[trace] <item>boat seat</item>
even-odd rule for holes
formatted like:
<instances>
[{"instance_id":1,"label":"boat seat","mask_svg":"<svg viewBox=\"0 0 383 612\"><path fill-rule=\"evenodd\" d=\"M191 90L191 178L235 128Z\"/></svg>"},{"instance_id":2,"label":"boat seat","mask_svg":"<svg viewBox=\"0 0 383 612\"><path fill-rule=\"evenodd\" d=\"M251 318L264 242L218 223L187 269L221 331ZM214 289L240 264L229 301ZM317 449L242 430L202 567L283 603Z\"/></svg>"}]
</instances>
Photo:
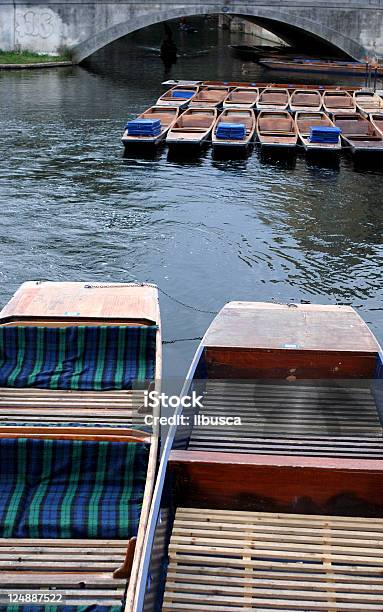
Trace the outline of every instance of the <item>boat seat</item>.
<instances>
[{"instance_id":1,"label":"boat seat","mask_svg":"<svg viewBox=\"0 0 383 612\"><path fill-rule=\"evenodd\" d=\"M132 564L146 481L150 442L150 437L144 432L121 430L111 433L85 429L39 428L16 428L11 434L7 429L0 432L0 563L2 570L0 580L0 592L32 588L63 588L74 601L94 603L109 601L114 605L121 605Z\"/></svg>"},{"instance_id":2,"label":"boat seat","mask_svg":"<svg viewBox=\"0 0 383 612\"><path fill-rule=\"evenodd\" d=\"M287 96L284 94L272 94L266 93L268 94L261 95L260 102L262 104L274 104L283 105L287 104L288 100Z\"/></svg>"},{"instance_id":3,"label":"boat seat","mask_svg":"<svg viewBox=\"0 0 383 612\"><path fill-rule=\"evenodd\" d=\"M342 97L334 96L330 96L332 97L325 98L325 104L330 107L335 108L343 108L350 107L350 108L355 106L352 98L347 96Z\"/></svg>"},{"instance_id":4,"label":"boat seat","mask_svg":"<svg viewBox=\"0 0 383 612\"><path fill-rule=\"evenodd\" d=\"M91 391L104 391L122 389L132 389L134 384L153 380L154 375L157 326L72 326L68 327L0 326L0 387L60 389Z\"/></svg>"},{"instance_id":5,"label":"boat seat","mask_svg":"<svg viewBox=\"0 0 383 612\"><path fill-rule=\"evenodd\" d=\"M83 423L96 426L127 426L142 424L145 417L144 390L153 382L156 347L156 326L71 326L67 327L21 326L0 326L0 425L25 423L36 424L60 424Z\"/></svg>"},{"instance_id":6,"label":"boat seat","mask_svg":"<svg viewBox=\"0 0 383 612\"><path fill-rule=\"evenodd\" d=\"M383 536L383 519L224 510L200 508L178 508L169 544L169 559L162 612L211 610L215 612L260 611L312 612L318 610L325 612L364 612L368 610L379 612L383 609L383 559L381 551Z\"/></svg>"},{"instance_id":7,"label":"boat seat","mask_svg":"<svg viewBox=\"0 0 383 612\"><path fill-rule=\"evenodd\" d=\"M260 119L259 122L260 129L262 132L267 131L279 132L290 131L293 125L292 119L288 118L280 118L276 117L275 119Z\"/></svg>"},{"instance_id":8,"label":"boat seat","mask_svg":"<svg viewBox=\"0 0 383 612\"><path fill-rule=\"evenodd\" d=\"M291 103L292 105L299 106L299 105L304 106L310 105L313 106L317 106L320 102L320 97L314 94L305 94L301 93L303 94L297 94L292 96Z\"/></svg>"},{"instance_id":9,"label":"boat seat","mask_svg":"<svg viewBox=\"0 0 383 612\"><path fill-rule=\"evenodd\" d=\"M240 102L248 104L254 103L256 98L256 94L250 94L246 92L233 92L230 96L229 101L232 102Z\"/></svg>"}]
</instances>

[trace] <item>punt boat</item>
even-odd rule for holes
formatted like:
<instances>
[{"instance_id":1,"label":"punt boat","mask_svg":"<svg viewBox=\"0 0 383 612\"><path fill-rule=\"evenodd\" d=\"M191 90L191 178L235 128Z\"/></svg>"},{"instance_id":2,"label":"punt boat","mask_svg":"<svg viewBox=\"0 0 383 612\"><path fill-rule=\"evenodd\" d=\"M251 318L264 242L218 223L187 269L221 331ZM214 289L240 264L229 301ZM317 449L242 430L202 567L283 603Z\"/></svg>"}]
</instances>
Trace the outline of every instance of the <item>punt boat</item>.
<instances>
[{"instance_id":1,"label":"punt boat","mask_svg":"<svg viewBox=\"0 0 383 612\"><path fill-rule=\"evenodd\" d=\"M168 131L174 124L177 118L180 109L176 106L171 106L165 107L156 105L148 109L138 116L136 120L129 121L126 125L122 138L122 142L126 148L130 146L143 145L157 145L164 139Z\"/></svg>"},{"instance_id":2,"label":"punt boat","mask_svg":"<svg viewBox=\"0 0 383 612\"><path fill-rule=\"evenodd\" d=\"M363 77L367 76L370 72L374 72L374 68L367 63L359 62L331 61L327 61L312 59L305 59L271 58L261 58L258 63L269 69L281 71L307 72L329 74L354 74ZM383 74L383 67L380 65L377 69L377 74Z\"/></svg>"},{"instance_id":3,"label":"punt boat","mask_svg":"<svg viewBox=\"0 0 383 612\"><path fill-rule=\"evenodd\" d=\"M195 107L202 108L216 108L222 106L223 102L230 90L230 87L208 86L205 87L201 87L199 91L190 103L189 107L193 108Z\"/></svg>"},{"instance_id":4,"label":"punt boat","mask_svg":"<svg viewBox=\"0 0 383 612\"><path fill-rule=\"evenodd\" d=\"M370 116L370 120L374 127L383 135L383 112L381 113L371 113Z\"/></svg>"},{"instance_id":5,"label":"punt boat","mask_svg":"<svg viewBox=\"0 0 383 612\"><path fill-rule=\"evenodd\" d=\"M323 106L326 113L332 113L339 112L344 113L348 112L355 113L356 108L355 101L349 92L345 91L330 91L326 90L323 94Z\"/></svg>"},{"instance_id":6,"label":"punt boat","mask_svg":"<svg viewBox=\"0 0 383 612\"><path fill-rule=\"evenodd\" d=\"M277 88L273 87L266 87L260 94L257 103L257 110L278 110L282 111L287 109L290 101L290 97L288 89Z\"/></svg>"},{"instance_id":7,"label":"punt boat","mask_svg":"<svg viewBox=\"0 0 383 612\"><path fill-rule=\"evenodd\" d=\"M200 87L199 85L181 85L181 84L173 87L167 91L159 97L156 104L159 106L168 106L172 107L176 106L180 108L184 108L191 102L198 92Z\"/></svg>"},{"instance_id":8,"label":"punt boat","mask_svg":"<svg viewBox=\"0 0 383 612\"><path fill-rule=\"evenodd\" d=\"M158 429L145 425L145 389L158 388L161 375L161 331L157 289L153 286L107 283L27 282L22 285L0 314L0 517L2 568L0 575L0 596L4 599L9 591L65 591L65 604L101 609L107 602L111 609L131 608L135 590L157 467L158 449ZM59 599L52 598L49 602L60 604Z\"/></svg>"},{"instance_id":9,"label":"punt boat","mask_svg":"<svg viewBox=\"0 0 383 612\"><path fill-rule=\"evenodd\" d=\"M341 139L340 134L334 131L335 125L325 113L321 112L312 112L298 111L295 116L295 120L297 129L298 136L306 152L329 153L336 153L341 151Z\"/></svg>"},{"instance_id":10,"label":"punt boat","mask_svg":"<svg viewBox=\"0 0 383 612\"><path fill-rule=\"evenodd\" d=\"M234 109L224 109L215 122L212 134L212 142L213 148L247 148L253 140L256 127L256 123L254 111L250 109L232 108Z\"/></svg>"},{"instance_id":11,"label":"punt boat","mask_svg":"<svg viewBox=\"0 0 383 612\"><path fill-rule=\"evenodd\" d=\"M333 116L334 125L342 130L342 138L344 143L350 148L352 153L364 153L368 152L373 153L383 152L383 135L373 124L370 120L357 113L352 114L348 113L336 113Z\"/></svg>"},{"instance_id":12,"label":"punt boat","mask_svg":"<svg viewBox=\"0 0 383 612\"><path fill-rule=\"evenodd\" d=\"M224 100L223 104L223 108L238 108L249 109L254 108L256 104L258 99L259 93L258 89L254 87L244 88L238 87L231 91L230 91Z\"/></svg>"},{"instance_id":13,"label":"punt boat","mask_svg":"<svg viewBox=\"0 0 383 612\"><path fill-rule=\"evenodd\" d=\"M365 116L368 117L372 113L376 113L383 112L383 99L379 95L372 91L368 90L360 90L354 92L353 96L356 104L356 108Z\"/></svg>"},{"instance_id":14,"label":"punt boat","mask_svg":"<svg viewBox=\"0 0 383 612\"><path fill-rule=\"evenodd\" d=\"M261 111L257 118L257 134L260 144L264 147L275 147L292 148L296 147L298 138L296 125L293 118L288 111Z\"/></svg>"},{"instance_id":15,"label":"punt boat","mask_svg":"<svg viewBox=\"0 0 383 612\"><path fill-rule=\"evenodd\" d=\"M233 302L226 305L212 323L194 357L181 395L187 397L194 391L202 398L203 408L176 410L178 425L172 426L164 448L149 520L139 586L132 612L202 610L224 612L239 610L282 610L289 612L383 609L383 558L381 552L383 521L382 353L368 327L351 307L342 306ZM215 425L217 417L223 418L222 425Z\"/></svg>"},{"instance_id":16,"label":"punt boat","mask_svg":"<svg viewBox=\"0 0 383 612\"><path fill-rule=\"evenodd\" d=\"M217 117L218 113L216 108L192 108L188 109L182 113L169 131L165 142L171 147L180 146L184 147L188 146L199 147L203 145L210 136Z\"/></svg>"},{"instance_id":17,"label":"punt boat","mask_svg":"<svg viewBox=\"0 0 383 612\"><path fill-rule=\"evenodd\" d=\"M251 87L255 87L262 89L269 87L279 88L293 90L298 88L308 90L330 90L347 91L352 92L360 89L360 86L339 85L329 84L325 85L301 83L300 84L264 82L234 81L220 81L216 80L196 81L186 81L170 79L162 82L162 86L167 87L179 84L189 84L205 86L226 86L231 88L242 87L246 88Z\"/></svg>"},{"instance_id":18,"label":"punt boat","mask_svg":"<svg viewBox=\"0 0 383 612\"><path fill-rule=\"evenodd\" d=\"M292 112L303 111L320 111L322 106L322 96L319 90L311 90L309 91L305 90L297 89L292 92L290 102L290 109Z\"/></svg>"}]
</instances>

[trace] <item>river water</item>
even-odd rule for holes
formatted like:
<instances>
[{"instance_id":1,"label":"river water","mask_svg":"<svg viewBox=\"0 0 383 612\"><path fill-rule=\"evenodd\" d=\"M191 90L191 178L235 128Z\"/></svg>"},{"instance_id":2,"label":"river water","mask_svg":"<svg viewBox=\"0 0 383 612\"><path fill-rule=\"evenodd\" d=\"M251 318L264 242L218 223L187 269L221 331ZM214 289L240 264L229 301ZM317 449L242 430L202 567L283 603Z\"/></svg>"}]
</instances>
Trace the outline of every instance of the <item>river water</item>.
<instances>
[{"instance_id":1,"label":"river water","mask_svg":"<svg viewBox=\"0 0 383 612\"><path fill-rule=\"evenodd\" d=\"M155 282L167 293L196 309L188 309L161 293L161 305L165 340L200 337L214 316L203 311L215 311L229 300L303 300L354 305L383 341L383 189L381 168L357 168L349 158L343 157L339 167L327 168L308 164L301 152L290 162L263 159L257 150L246 160L214 161L209 149L196 161L168 160L166 148L154 159L123 158L120 137L125 121L152 104L160 94L164 70L158 55L163 30L158 26L121 40L95 55L86 67L0 73L0 196L3 212L0 219L1 258L0 281L1 302L5 302L21 282L30 279L117 281L142 280ZM293 77L262 72L259 66L230 57L228 32L218 32L213 21L199 21L197 34L176 33L181 56L167 77L294 81ZM183 376L198 342L187 341L165 345L165 375Z\"/></svg>"}]
</instances>

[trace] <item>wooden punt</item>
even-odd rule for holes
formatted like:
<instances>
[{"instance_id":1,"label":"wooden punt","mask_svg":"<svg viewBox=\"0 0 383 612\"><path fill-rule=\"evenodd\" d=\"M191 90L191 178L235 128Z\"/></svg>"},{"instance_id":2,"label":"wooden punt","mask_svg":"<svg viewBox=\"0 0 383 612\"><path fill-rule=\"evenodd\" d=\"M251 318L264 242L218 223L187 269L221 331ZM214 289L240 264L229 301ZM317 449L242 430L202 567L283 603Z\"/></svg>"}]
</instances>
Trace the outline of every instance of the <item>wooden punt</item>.
<instances>
[{"instance_id":1,"label":"wooden punt","mask_svg":"<svg viewBox=\"0 0 383 612\"><path fill-rule=\"evenodd\" d=\"M137 116L140 119L160 120L161 124L161 130L159 134L155 136L147 136L129 135L128 129L125 129L121 140L125 147L132 145L139 145L143 144L156 145L160 143L165 137L168 131L174 124L177 119L179 108L178 106L169 106L165 108L162 106L153 106Z\"/></svg>"},{"instance_id":2,"label":"wooden punt","mask_svg":"<svg viewBox=\"0 0 383 612\"><path fill-rule=\"evenodd\" d=\"M283 71L304 72L330 74L355 74L364 77L374 70L371 65L361 62L328 61L312 60L301 60L296 59L292 60L281 58L260 58L259 64L269 69ZM383 74L383 69L381 65L377 69L377 74Z\"/></svg>"},{"instance_id":3,"label":"wooden punt","mask_svg":"<svg viewBox=\"0 0 383 612\"><path fill-rule=\"evenodd\" d=\"M331 90L346 91L353 92L360 89L360 86L326 84L328 85L300 83L298 84L284 83L262 82L236 81L224 81L213 80L186 81L168 79L161 84L166 87L173 86L179 84L190 84L204 86L226 86L231 88L242 87L246 88L251 87L256 87L261 90L269 87L287 89L291 92L297 88L307 90L320 90L318 91Z\"/></svg>"},{"instance_id":4,"label":"wooden punt","mask_svg":"<svg viewBox=\"0 0 383 612\"><path fill-rule=\"evenodd\" d=\"M145 385L132 390L90 391L28 387L0 387L0 444L19 439L70 442L144 443L149 445L143 500L136 537L128 539L83 538L0 537L1 560L0 597L12 591L49 590L53 588L65 591L68 605L111 605L126 606L130 610L135 591L157 467L158 451L158 427L144 427L144 416L149 412L144 406ZM153 286L136 284L101 283L39 282L32 281L23 284L0 313L0 328L5 331L43 329L81 329L85 327L106 329L155 328L155 360L153 380L148 384L159 390L161 375L161 328L157 289ZM156 409L152 416L160 416Z\"/></svg>"},{"instance_id":5,"label":"wooden punt","mask_svg":"<svg viewBox=\"0 0 383 612\"><path fill-rule=\"evenodd\" d=\"M223 104L223 108L237 108L250 109L254 108L256 104L258 99L259 93L258 89L254 87L242 88L244 87L238 87L229 92L224 100Z\"/></svg>"},{"instance_id":6,"label":"wooden punt","mask_svg":"<svg viewBox=\"0 0 383 612\"><path fill-rule=\"evenodd\" d=\"M355 101L351 95L351 94L346 91L329 91L325 90L323 94L323 106L326 113L331 114L336 112L339 113L347 113L345 112L355 113L356 109Z\"/></svg>"},{"instance_id":7,"label":"wooden punt","mask_svg":"<svg viewBox=\"0 0 383 612\"><path fill-rule=\"evenodd\" d=\"M253 141L256 127L256 123L254 111L250 109L243 109L237 108L229 109L227 108L219 115L215 122L212 134L212 144L214 148L230 147L235 148L245 148L249 146L252 141ZM245 127L245 138L241 140L235 139L222 139L217 137L217 128L221 123L238 124L243 124Z\"/></svg>"},{"instance_id":8,"label":"wooden punt","mask_svg":"<svg viewBox=\"0 0 383 612\"><path fill-rule=\"evenodd\" d=\"M184 108L192 101L198 92L201 87L197 84L185 85L179 84L166 91L166 92L157 99L156 105L163 107L166 106Z\"/></svg>"},{"instance_id":9,"label":"wooden punt","mask_svg":"<svg viewBox=\"0 0 383 612\"><path fill-rule=\"evenodd\" d=\"M176 421L166 441L152 504L139 585L132 610L211 610L215 612L266 610L341 612L379 610L383 609L383 443L381 419L383 408L383 357L378 344L365 323L351 307L343 306L231 302L220 311L205 335L188 372L182 395L189 396L194 389L204 408L176 409ZM202 423L202 417L242 417L242 425Z\"/></svg>"},{"instance_id":10,"label":"wooden punt","mask_svg":"<svg viewBox=\"0 0 383 612\"><path fill-rule=\"evenodd\" d=\"M179 146L185 147L188 146L199 147L203 145L210 136L215 122L217 118L218 113L216 108L193 108L188 109L180 115L175 123L169 131L165 141L170 147Z\"/></svg>"},{"instance_id":11,"label":"wooden punt","mask_svg":"<svg viewBox=\"0 0 383 612\"><path fill-rule=\"evenodd\" d=\"M348 113L344 114L336 112L333 116L334 124L342 130L342 138L344 143L350 148L352 153L370 152L371 153L379 153L383 152L383 135L374 125L370 120L357 113L352 114Z\"/></svg>"},{"instance_id":12,"label":"wooden punt","mask_svg":"<svg viewBox=\"0 0 383 612\"><path fill-rule=\"evenodd\" d=\"M379 95L374 92L370 90L359 90L354 92L353 96L356 104L356 108L367 118L371 113L376 113L383 112L383 99Z\"/></svg>"},{"instance_id":13,"label":"wooden punt","mask_svg":"<svg viewBox=\"0 0 383 612\"><path fill-rule=\"evenodd\" d=\"M257 134L260 144L264 147L275 147L292 148L296 147L298 138L296 124L288 111L261 111L257 118Z\"/></svg>"},{"instance_id":14,"label":"wooden punt","mask_svg":"<svg viewBox=\"0 0 383 612\"><path fill-rule=\"evenodd\" d=\"M221 87L217 86L202 86L199 91L190 103L190 108L200 108L213 109L222 106L223 102L230 90L230 88L225 86Z\"/></svg>"},{"instance_id":15,"label":"wooden punt","mask_svg":"<svg viewBox=\"0 0 383 612\"><path fill-rule=\"evenodd\" d=\"M288 89L285 89L273 87L266 87L260 94L257 103L257 110L277 110L282 111L287 109L290 101L290 97Z\"/></svg>"},{"instance_id":16,"label":"wooden punt","mask_svg":"<svg viewBox=\"0 0 383 612\"><path fill-rule=\"evenodd\" d=\"M297 89L291 94L290 103L290 109L292 112L305 111L320 111L322 106L322 96L319 90L308 91L306 90Z\"/></svg>"},{"instance_id":17,"label":"wooden punt","mask_svg":"<svg viewBox=\"0 0 383 612\"><path fill-rule=\"evenodd\" d=\"M310 127L334 127L334 124L326 114L322 112L312 112L298 111L295 116L295 120L297 129L298 136L306 152L335 153L341 150L341 138L339 135L337 143L322 143L310 142Z\"/></svg>"},{"instance_id":18,"label":"wooden punt","mask_svg":"<svg viewBox=\"0 0 383 612\"><path fill-rule=\"evenodd\" d=\"M376 129L383 135L383 112L381 113L371 113L369 117L371 122Z\"/></svg>"}]
</instances>

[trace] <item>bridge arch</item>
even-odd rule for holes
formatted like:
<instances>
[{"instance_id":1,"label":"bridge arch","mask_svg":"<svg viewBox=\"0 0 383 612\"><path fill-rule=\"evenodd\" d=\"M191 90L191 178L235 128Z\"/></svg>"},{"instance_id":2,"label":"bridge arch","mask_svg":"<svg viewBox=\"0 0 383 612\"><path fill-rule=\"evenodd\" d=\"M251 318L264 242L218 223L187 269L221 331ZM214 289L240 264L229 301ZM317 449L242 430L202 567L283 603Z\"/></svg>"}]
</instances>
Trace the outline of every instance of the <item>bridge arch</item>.
<instances>
[{"instance_id":1,"label":"bridge arch","mask_svg":"<svg viewBox=\"0 0 383 612\"><path fill-rule=\"evenodd\" d=\"M128 18L121 21L96 33L73 47L72 51L74 60L81 62L95 52L118 39L142 28L162 22L187 16L196 16L206 14L215 14L221 12L227 15L238 15L251 18L256 22L258 18L266 24L269 30L273 32L273 24L278 24L279 34L282 24L295 28L334 46L348 55L359 60L363 60L368 52L359 42L346 34L338 28L333 27L321 19L310 18L292 9L280 9L237 4L231 8L229 4L218 12L216 7L199 5L171 5L163 9L159 4L153 6L141 4L139 10L136 5L130 8Z\"/></svg>"}]
</instances>

